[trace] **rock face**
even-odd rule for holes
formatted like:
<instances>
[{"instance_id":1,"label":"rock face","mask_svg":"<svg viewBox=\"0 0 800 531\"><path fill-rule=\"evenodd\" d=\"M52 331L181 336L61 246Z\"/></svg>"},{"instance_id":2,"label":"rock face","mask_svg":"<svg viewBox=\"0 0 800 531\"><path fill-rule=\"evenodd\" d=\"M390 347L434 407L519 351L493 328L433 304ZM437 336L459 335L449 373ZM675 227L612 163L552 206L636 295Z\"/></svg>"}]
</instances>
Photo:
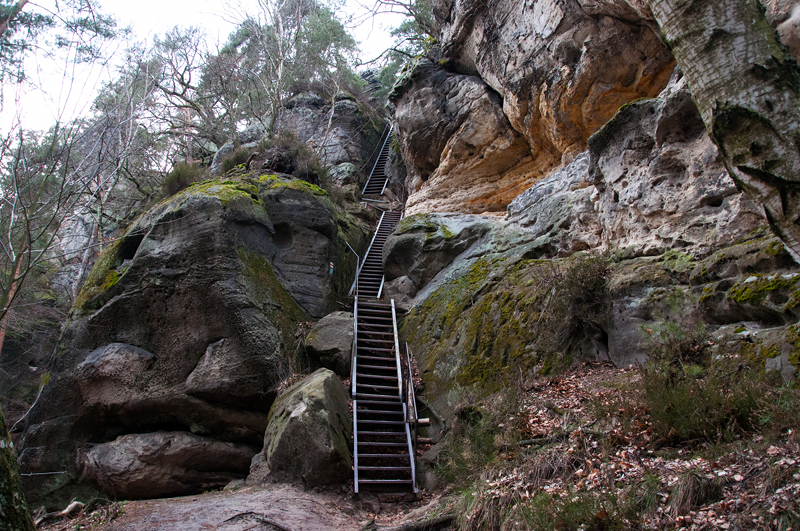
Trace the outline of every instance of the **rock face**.
<instances>
[{"instance_id":1,"label":"rock face","mask_svg":"<svg viewBox=\"0 0 800 531\"><path fill-rule=\"evenodd\" d=\"M738 191L723 165L717 149L708 136L682 79L676 79L660 98L633 103L626 106L594 136L589 139L589 150L577 156L570 164L535 185L512 201L508 208L509 218L538 239L538 254L544 257L567 256L575 252L602 247L625 249L636 255L659 255L673 248L704 257L720 246L729 245L763 224L763 214L745 195Z\"/></svg>"},{"instance_id":2,"label":"rock face","mask_svg":"<svg viewBox=\"0 0 800 531\"><path fill-rule=\"evenodd\" d=\"M322 368L288 390L276 400L270 412L270 420L264 436L264 449L253 458L248 484L262 484L272 481L301 483L306 486L319 486L346 482L351 477L352 467L348 441L352 430L348 408L349 397L341 381L332 371Z\"/></svg>"},{"instance_id":3,"label":"rock face","mask_svg":"<svg viewBox=\"0 0 800 531\"><path fill-rule=\"evenodd\" d=\"M156 433L124 435L112 442L94 446L84 456L85 477L99 486L100 490L121 499L138 499L191 494L222 487L230 481L232 471L239 471L244 478L254 452L250 446L218 441L184 432L154 432Z\"/></svg>"},{"instance_id":4,"label":"rock face","mask_svg":"<svg viewBox=\"0 0 800 531\"><path fill-rule=\"evenodd\" d=\"M316 323L305 339L306 352L313 364L332 370L340 377L348 379L351 375L351 361L354 327L354 315L349 312L336 311L326 316Z\"/></svg>"},{"instance_id":5,"label":"rock face","mask_svg":"<svg viewBox=\"0 0 800 531\"><path fill-rule=\"evenodd\" d=\"M705 131L678 75L660 98L628 104L588 142L589 148L562 169L537 183L510 204L506 220L454 214L419 214L406 217L385 243L386 292L413 306L401 329L417 357L432 408L449 421L459 403L497 391L514 370L546 373L554 367L584 360L611 361L621 368L644 361L648 354L646 329L654 330L669 321L692 327L691 319L706 321L728 348L740 351L789 380L798 364L796 340L800 275L781 242L768 230L758 209L733 185ZM574 303L560 297L559 287L569 284L570 274L605 275L605 291L595 293L597 322L576 321ZM607 272L586 267L580 251L615 250ZM573 292L570 297L581 301L587 295ZM582 284L591 285L592 278L582 278ZM547 340L551 336L563 337L557 342Z\"/></svg>"},{"instance_id":6,"label":"rock face","mask_svg":"<svg viewBox=\"0 0 800 531\"><path fill-rule=\"evenodd\" d=\"M105 445L125 433L188 432L213 440L248 445L254 454L261 443L277 385L289 374L287 360L298 323L328 312L338 296L347 293L356 265L345 242L360 250L366 246L365 234L354 219L338 212L322 190L302 182L271 175L249 181L199 183L159 204L137 220L117 242L103 253L83 288L63 337L65 347L58 359L57 374L32 412L21 446L21 466L25 472L69 471L59 476L31 476L27 489L37 501L59 504L58 496L68 497L81 472L75 461L82 441ZM239 466L227 470L229 478L243 472ZM149 459L148 466L157 466L158 452ZM328 264L333 262L335 273L330 276ZM219 477L226 469L212 469Z\"/></svg>"},{"instance_id":7,"label":"rock face","mask_svg":"<svg viewBox=\"0 0 800 531\"><path fill-rule=\"evenodd\" d=\"M397 135L409 173L409 189L413 191L406 205L408 213L436 211L481 212L503 210L509 201L532 184L541 172L536 172L527 142L511 126L503 113L502 100L478 77L452 73L430 61L419 64L414 82L397 101Z\"/></svg>"},{"instance_id":8,"label":"rock face","mask_svg":"<svg viewBox=\"0 0 800 531\"><path fill-rule=\"evenodd\" d=\"M398 135L409 172L409 213L453 211L476 213L503 210L513 197L563 161L569 160L585 148L587 139L612 117L621 105L639 98L655 96L666 86L675 62L660 41L647 11L637 2L539 0L523 3L506 0L490 5L473 0L437 0L433 12L442 29L440 57L420 62L394 93L397 110Z\"/></svg>"}]
</instances>

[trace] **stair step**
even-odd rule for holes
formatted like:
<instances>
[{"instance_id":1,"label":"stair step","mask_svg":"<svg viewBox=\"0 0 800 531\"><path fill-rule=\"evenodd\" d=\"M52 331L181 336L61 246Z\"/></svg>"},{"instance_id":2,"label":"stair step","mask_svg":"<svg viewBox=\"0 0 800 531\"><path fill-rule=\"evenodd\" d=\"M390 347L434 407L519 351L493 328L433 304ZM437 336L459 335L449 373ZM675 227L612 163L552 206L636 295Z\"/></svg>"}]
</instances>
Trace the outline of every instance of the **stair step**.
<instances>
[{"instance_id":1,"label":"stair step","mask_svg":"<svg viewBox=\"0 0 800 531\"><path fill-rule=\"evenodd\" d=\"M375 370L386 371L388 370L392 371L396 371L396 366L392 367L393 366L382 366L362 364L358 364L359 370L368 370L377 371ZM390 358L393 360L395 358Z\"/></svg>"},{"instance_id":2,"label":"stair step","mask_svg":"<svg viewBox=\"0 0 800 531\"><path fill-rule=\"evenodd\" d=\"M358 441L358 447L362 446L379 447L383 446L386 447L407 447L407 442L383 442L363 441Z\"/></svg>"},{"instance_id":3,"label":"stair step","mask_svg":"<svg viewBox=\"0 0 800 531\"><path fill-rule=\"evenodd\" d=\"M361 404L363 399L364 403L371 403L376 404L381 402L371 402L374 400L380 400L386 402L391 401L395 401L399 404L402 404L400 395L383 395L369 394L359 393L357 391L354 398Z\"/></svg>"},{"instance_id":4,"label":"stair step","mask_svg":"<svg viewBox=\"0 0 800 531\"><path fill-rule=\"evenodd\" d=\"M397 385L393 386L388 386L373 384L369 384L356 382L356 386L358 390L359 387L363 388L376 389L384 389L391 390L396 389L399 387Z\"/></svg>"},{"instance_id":5,"label":"stair step","mask_svg":"<svg viewBox=\"0 0 800 531\"><path fill-rule=\"evenodd\" d=\"M411 472L411 466L405 467L381 466L363 466L359 465L359 471L404 471Z\"/></svg>"},{"instance_id":6,"label":"stair step","mask_svg":"<svg viewBox=\"0 0 800 531\"><path fill-rule=\"evenodd\" d=\"M404 431L366 431L361 430L357 431L360 440L362 437L381 436L387 436L400 437L404 439L406 435Z\"/></svg>"},{"instance_id":7,"label":"stair step","mask_svg":"<svg viewBox=\"0 0 800 531\"><path fill-rule=\"evenodd\" d=\"M411 486L412 482L409 478L408 480L402 479L359 479L359 484L407 484Z\"/></svg>"},{"instance_id":8,"label":"stair step","mask_svg":"<svg viewBox=\"0 0 800 531\"><path fill-rule=\"evenodd\" d=\"M370 415L393 416L401 416L402 418L403 412L400 410L393 411L385 410L376 410L359 408L358 411L359 416L362 415ZM392 421L382 420L379 422L398 422L405 423L400 421ZM363 419L359 418L359 423L363 420L371 420L369 419Z\"/></svg>"},{"instance_id":9,"label":"stair step","mask_svg":"<svg viewBox=\"0 0 800 531\"><path fill-rule=\"evenodd\" d=\"M395 458L399 458L408 459L409 457L408 453L402 454L404 453L394 454L367 454L359 453L359 459L366 458L364 459L375 458L388 458L392 459Z\"/></svg>"},{"instance_id":10,"label":"stair step","mask_svg":"<svg viewBox=\"0 0 800 531\"><path fill-rule=\"evenodd\" d=\"M390 376L376 375L360 373L355 374L357 377L366 378L385 380L392 380L397 381L397 376Z\"/></svg>"}]
</instances>

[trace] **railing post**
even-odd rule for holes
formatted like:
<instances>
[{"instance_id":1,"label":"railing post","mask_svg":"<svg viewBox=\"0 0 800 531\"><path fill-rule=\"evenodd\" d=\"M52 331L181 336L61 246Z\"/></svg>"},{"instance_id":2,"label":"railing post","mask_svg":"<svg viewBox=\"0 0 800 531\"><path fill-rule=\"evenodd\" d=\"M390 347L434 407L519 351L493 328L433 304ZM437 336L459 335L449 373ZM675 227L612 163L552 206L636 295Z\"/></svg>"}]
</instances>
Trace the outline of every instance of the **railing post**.
<instances>
[{"instance_id":1,"label":"railing post","mask_svg":"<svg viewBox=\"0 0 800 531\"><path fill-rule=\"evenodd\" d=\"M398 387L398 395L402 400L402 375L400 359L399 338L397 324L395 303L394 299L391 299L392 321L393 325L396 360L397 367Z\"/></svg>"},{"instance_id":2,"label":"railing post","mask_svg":"<svg viewBox=\"0 0 800 531\"><path fill-rule=\"evenodd\" d=\"M348 296L353 294L355 291L355 296L359 295L358 294L358 277L360 270L360 257L356 251L350 246L349 242L344 241L353 254L355 254L357 261L356 267L356 271L353 285L352 285Z\"/></svg>"}]
</instances>

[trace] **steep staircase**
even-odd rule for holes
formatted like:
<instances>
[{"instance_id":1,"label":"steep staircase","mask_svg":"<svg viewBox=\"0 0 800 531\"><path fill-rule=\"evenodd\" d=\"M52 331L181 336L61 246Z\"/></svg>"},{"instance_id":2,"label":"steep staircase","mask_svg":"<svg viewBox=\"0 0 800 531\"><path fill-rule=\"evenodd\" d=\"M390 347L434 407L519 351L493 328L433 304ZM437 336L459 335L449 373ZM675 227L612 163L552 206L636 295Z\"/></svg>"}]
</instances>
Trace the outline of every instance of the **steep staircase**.
<instances>
[{"instance_id":1,"label":"steep staircase","mask_svg":"<svg viewBox=\"0 0 800 531\"><path fill-rule=\"evenodd\" d=\"M397 329L397 315L394 302L381 300L384 282L382 255L386 239L402 217L402 213L384 211L363 261L359 268L354 285L355 297L354 312L355 318L351 384L353 419L354 490L387 493L416 493L414 454L415 443L413 439L407 402L409 380L403 375ZM366 195L382 195L385 190L387 179L385 167L392 134L390 129L377 161L362 193Z\"/></svg>"},{"instance_id":2,"label":"steep staircase","mask_svg":"<svg viewBox=\"0 0 800 531\"><path fill-rule=\"evenodd\" d=\"M369 196L383 195L387 184L388 177L385 170L387 161L389 156L391 142L394 137L392 128L389 132L384 142L381 151L368 180L362 191L362 195Z\"/></svg>"}]
</instances>

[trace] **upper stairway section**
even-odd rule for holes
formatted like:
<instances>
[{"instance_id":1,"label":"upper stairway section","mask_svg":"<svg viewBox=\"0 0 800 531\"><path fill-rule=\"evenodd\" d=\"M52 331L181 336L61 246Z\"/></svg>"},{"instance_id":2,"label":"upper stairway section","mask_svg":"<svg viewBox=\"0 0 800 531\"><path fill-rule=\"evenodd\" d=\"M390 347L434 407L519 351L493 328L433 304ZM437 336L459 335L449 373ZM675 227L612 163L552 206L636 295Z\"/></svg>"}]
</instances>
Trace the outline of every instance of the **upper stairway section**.
<instances>
[{"instance_id":1,"label":"upper stairway section","mask_svg":"<svg viewBox=\"0 0 800 531\"><path fill-rule=\"evenodd\" d=\"M387 185L388 177L386 171L386 166L389 156L391 142L394 137L393 125L384 141L379 155L368 179L362 191L362 195L378 196L383 194Z\"/></svg>"},{"instance_id":2,"label":"upper stairway section","mask_svg":"<svg viewBox=\"0 0 800 531\"><path fill-rule=\"evenodd\" d=\"M382 258L382 252L386 240L401 218L401 212L383 212L374 236L357 276L357 286L359 298L380 298L384 280Z\"/></svg>"}]
</instances>

